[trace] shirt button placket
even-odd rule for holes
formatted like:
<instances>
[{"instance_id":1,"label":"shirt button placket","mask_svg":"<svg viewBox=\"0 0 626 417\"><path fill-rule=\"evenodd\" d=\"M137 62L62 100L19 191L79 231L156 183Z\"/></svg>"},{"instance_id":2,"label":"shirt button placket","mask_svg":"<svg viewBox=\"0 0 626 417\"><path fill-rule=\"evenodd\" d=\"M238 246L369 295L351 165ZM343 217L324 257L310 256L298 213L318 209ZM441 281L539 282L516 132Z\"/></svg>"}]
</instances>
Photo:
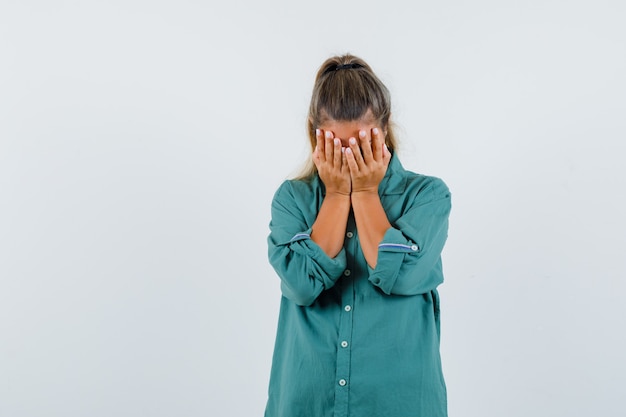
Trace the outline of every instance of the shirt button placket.
<instances>
[{"instance_id":1,"label":"shirt button placket","mask_svg":"<svg viewBox=\"0 0 626 417\"><path fill-rule=\"evenodd\" d=\"M347 268L344 272L344 290L342 294L343 306L340 323L338 338L337 359L336 376L337 374L335 397L335 416L348 416L349 393L348 384L350 377L351 348L350 340L352 332L354 309L353 311L354 293L354 281L351 273L351 269Z\"/></svg>"},{"instance_id":2,"label":"shirt button placket","mask_svg":"<svg viewBox=\"0 0 626 417\"><path fill-rule=\"evenodd\" d=\"M348 264L343 272L341 297L342 301L340 315L337 344L337 353L335 388L335 404L333 416L338 417L347 417L349 409L349 388L351 364L351 349L352 343L351 338L352 334L354 311L354 293L355 289L354 282L354 263L350 258L354 256L357 251L358 242L356 238L356 232L353 219L349 219L348 225L348 229L345 234L345 248L348 254Z\"/></svg>"},{"instance_id":3,"label":"shirt button placket","mask_svg":"<svg viewBox=\"0 0 626 417\"><path fill-rule=\"evenodd\" d=\"M337 382L335 393L335 416L348 417L349 391L347 387L350 374L350 370L351 352L349 340L352 330L352 308L350 304L346 304L343 309L341 322L339 332L339 345L337 351L337 366L336 368Z\"/></svg>"}]
</instances>

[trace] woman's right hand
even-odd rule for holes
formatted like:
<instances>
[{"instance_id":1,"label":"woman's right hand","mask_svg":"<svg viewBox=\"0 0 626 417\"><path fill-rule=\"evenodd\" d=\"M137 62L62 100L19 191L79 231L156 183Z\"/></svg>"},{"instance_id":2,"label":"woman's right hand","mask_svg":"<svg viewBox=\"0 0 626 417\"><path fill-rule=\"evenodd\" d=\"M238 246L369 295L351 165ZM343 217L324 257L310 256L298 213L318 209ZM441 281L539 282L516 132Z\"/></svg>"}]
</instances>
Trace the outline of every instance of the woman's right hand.
<instances>
[{"instance_id":1,"label":"woman's right hand","mask_svg":"<svg viewBox=\"0 0 626 417\"><path fill-rule=\"evenodd\" d=\"M332 131L324 131L321 129L316 129L317 146L313 154L313 161L317 168L320 177L325 186L327 195L333 193L345 195L350 195L351 191L351 180L349 168L343 152L340 139L334 137Z\"/></svg>"}]
</instances>

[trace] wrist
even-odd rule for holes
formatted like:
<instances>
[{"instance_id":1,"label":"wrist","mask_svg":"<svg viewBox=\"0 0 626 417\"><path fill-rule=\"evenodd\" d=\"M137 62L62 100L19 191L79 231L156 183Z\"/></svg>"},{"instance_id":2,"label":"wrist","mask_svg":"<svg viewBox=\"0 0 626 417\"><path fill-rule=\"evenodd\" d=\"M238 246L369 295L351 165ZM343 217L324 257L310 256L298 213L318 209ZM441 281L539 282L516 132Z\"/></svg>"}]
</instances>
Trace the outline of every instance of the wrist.
<instances>
[{"instance_id":1,"label":"wrist","mask_svg":"<svg viewBox=\"0 0 626 417\"><path fill-rule=\"evenodd\" d=\"M336 190L327 190L325 194L326 198L349 198L351 194L350 191Z\"/></svg>"},{"instance_id":2,"label":"wrist","mask_svg":"<svg viewBox=\"0 0 626 417\"><path fill-rule=\"evenodd\" d=\"M376 191L367 189L369 190L359 190L353 191L350 197L350 200L353 205L361 206L362 204L367 205L376 201L380 202L380 197L377 190Z\"/></svg>"},{"instance_id":3,"label":"wrist","mask_svg":"<svg viewBox=\"0 0 626 417\"><path fill-rule=\"evenodd\" d=\"M365 196L370 195L374 195L378 196L378 186L374 187L356 189L352 190L352 195L361 195Z\"/></svg>"}]
</instances>

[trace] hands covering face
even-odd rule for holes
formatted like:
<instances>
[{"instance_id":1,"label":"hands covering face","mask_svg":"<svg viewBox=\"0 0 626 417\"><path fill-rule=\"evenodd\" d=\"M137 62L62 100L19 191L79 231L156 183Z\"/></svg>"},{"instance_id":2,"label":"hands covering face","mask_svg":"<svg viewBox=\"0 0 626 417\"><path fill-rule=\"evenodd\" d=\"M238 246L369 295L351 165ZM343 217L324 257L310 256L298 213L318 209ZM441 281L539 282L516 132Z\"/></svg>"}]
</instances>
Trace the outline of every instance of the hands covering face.
<instances>
[{"instance_id":1,"label":"hands covering face","mask_svg":"<svg viewBox=\"0 0 626 417\"><path fill-rule=\"evenodd\" d=\"M360 130L357 138L349 138L347 147L343 147L340 139L335 137L332 131L316 130L317 145L313 155L313 161L326 188L326 194L333 193L348 195L359 192L371 192L378 193L378 186L385 174L392 155L385 145L383 136L378 128L374 128L370 131Z\"/></svg>"}]
</instances>

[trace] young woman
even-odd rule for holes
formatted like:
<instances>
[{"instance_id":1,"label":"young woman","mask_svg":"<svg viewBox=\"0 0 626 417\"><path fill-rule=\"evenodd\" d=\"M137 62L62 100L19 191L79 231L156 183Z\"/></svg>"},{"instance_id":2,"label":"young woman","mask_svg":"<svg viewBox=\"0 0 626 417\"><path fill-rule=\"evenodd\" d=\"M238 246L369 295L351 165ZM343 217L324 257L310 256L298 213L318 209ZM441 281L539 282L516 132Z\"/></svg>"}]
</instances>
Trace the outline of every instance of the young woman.
<instances>
[{"instance_id":1,"label":"young woman","mask_svg":"<svg viewBox=\"0 0 626 417\"><path fill-rule=\"evenodd\" d=\"M265 417L439 417L447 415L446 392L439 352L439 299L436 287L443 282L441 252L447 237L450 191L440 179L405 171L395 153L396 141L390 122L390 97L387 89L363 60L350 55L329 58L320 68L315 81L308 118L308 130L312 151L312 162L300 178L284 182L276 192L272 205L271 233L268 238L270 261L281 280L282 299Z\"/></svg>"}]
</instances>

